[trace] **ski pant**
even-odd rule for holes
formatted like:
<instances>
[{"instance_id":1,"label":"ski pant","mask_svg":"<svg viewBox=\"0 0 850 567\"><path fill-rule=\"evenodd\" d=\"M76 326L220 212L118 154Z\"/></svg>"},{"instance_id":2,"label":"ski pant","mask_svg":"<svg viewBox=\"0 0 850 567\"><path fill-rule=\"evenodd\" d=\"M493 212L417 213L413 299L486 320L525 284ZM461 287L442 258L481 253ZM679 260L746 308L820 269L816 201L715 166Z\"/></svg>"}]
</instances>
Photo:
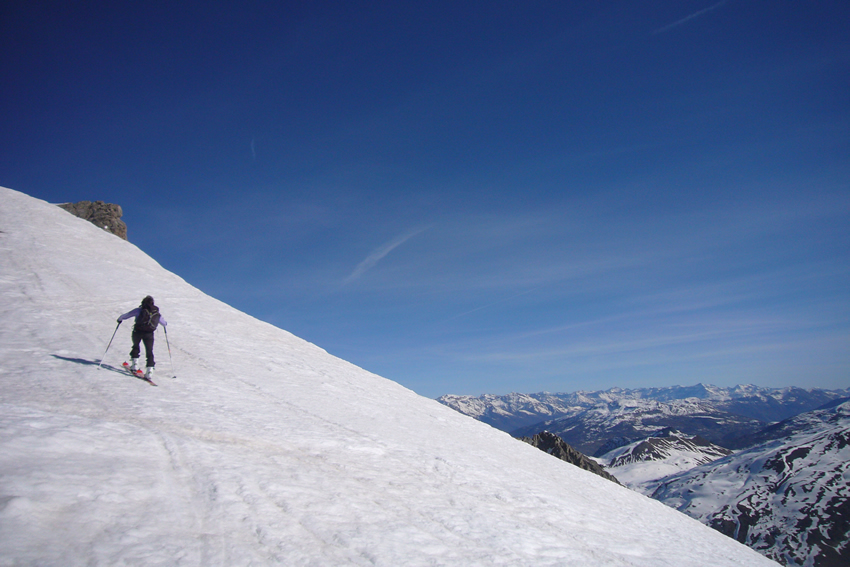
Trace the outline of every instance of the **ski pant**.
<instances>
[{"instance_id":1,"label":"ski pant","mask_svg":"<svg viewBox=\"0 0 850 567\"><path fill-rule=\"evenodd\" d=\"M154 332L142 332L133 330L132 335L132 339L133 343L130 355L131 358L138 358L140 354L140 343L143 342L145 347L146 357L146 367L154 367L155 365L153 346L154 346Z\"/></svg>"}]
</instances>

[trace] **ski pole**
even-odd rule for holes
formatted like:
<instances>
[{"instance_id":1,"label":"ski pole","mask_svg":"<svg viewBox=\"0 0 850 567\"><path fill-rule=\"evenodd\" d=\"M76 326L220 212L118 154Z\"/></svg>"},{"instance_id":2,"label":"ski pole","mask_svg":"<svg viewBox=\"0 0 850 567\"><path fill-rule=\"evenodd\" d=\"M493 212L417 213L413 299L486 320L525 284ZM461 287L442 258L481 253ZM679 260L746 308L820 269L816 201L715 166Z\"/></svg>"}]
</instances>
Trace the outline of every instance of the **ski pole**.
<instances>
[{"instance_id":1,"label":"ski pole","mask_svg":"<svg viewBox=\"0 0 850 567\"><path fill-rule=\"evenodd\" d=\"M123 321L119 320L117 323L116 327L110 340L98 366L98 369L100 369L102 365L104 359L112 343L117 332L118 328Z\"/></svg>"},{"instance_id":2,"label":"ski pole","mask_svg":"<svg viewBox=\"0 0 850 567\"><path fill-rule=\"evenodd\" d=\"M163 328L165 335L167 347L169 355L169 359L172 370L173 376L171 377L176 378L176 372L174 368L173 361L170 348L170 344L168 339L167 328L166 326L163 326Z\"/></svg>"}]
</instances>

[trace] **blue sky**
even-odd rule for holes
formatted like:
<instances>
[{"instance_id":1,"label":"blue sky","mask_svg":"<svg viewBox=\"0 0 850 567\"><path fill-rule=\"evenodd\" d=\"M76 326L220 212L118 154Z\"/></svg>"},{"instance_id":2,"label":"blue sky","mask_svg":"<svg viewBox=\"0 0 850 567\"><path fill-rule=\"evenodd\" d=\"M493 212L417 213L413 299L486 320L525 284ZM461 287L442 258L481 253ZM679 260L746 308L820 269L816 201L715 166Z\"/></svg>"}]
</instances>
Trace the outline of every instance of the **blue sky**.
<instances>
[{"instance_id":1,"label":"blue sky","mask_svg":"<svg viewBox=\"0 0 850 567\"><path fill-rule=\"evenodd\" d=\"M203 291L425 395L555 391L706 383L848 387L850 365L850 4L843 0L812 2L781 0L672 0L648 2L145 2L5 2L0 8L0 184L49 201L102 200L121 204L132 242Z\"/></svg>"}]
</instances>

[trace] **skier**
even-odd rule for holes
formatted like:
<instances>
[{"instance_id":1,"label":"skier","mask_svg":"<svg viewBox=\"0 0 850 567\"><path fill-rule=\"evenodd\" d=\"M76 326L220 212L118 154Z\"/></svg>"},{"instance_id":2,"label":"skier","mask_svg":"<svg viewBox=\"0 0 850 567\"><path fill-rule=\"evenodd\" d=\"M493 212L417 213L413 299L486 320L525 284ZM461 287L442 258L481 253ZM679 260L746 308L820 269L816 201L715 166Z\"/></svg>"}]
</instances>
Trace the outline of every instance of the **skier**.
<instances>
[{"instance_id":1,"label":"skier","mask_svg":"<svg viewBox=\"0 0 850 567\"><path fill-rule=\"evenodd\" d=\"M155 362L153 349L154 343L154 333L159 323L167 327L167 322L161 316L158 308L154 303L154 299L150 296L146 296L142 301L140 306L120 316L117 321L119 324L124 320L135 317L135 322L132 334L132 348L130 352L131 362L128 369L133 373L140 373L137 364L140 353L140 342L144 343L146 355L146 369L144 377L148 380L152 379Z\"/></svg>"}]
</instances>

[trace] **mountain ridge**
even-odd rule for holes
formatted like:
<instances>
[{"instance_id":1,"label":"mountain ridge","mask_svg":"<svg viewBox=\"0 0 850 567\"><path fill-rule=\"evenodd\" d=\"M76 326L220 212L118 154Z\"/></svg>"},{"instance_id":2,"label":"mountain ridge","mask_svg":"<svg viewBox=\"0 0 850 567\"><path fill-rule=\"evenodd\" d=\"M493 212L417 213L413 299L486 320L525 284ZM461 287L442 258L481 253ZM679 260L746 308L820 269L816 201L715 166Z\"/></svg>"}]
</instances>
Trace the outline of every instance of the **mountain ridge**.
<instances>
[{"instance_id":1,"label":"mountain ridge","mask_svg":"<svg viewBox=\"0 0 850 567\"><path fill-rule=\"evenodd\" d=\"M512 393L503 395L485 394L477 396L446 394L438 397L437 401L500 429L490 416L502 416L506 421L516 414L522 415L517 419L535 419L538 415L543 417L538 422L571 415L579 408L622 400L653 400L663 402L693 398L711 401L728 410L728 406L734 407L748 400L762 401L767 407L756 410L764 415L752 414L753 410L731 412L765 421L779 421L813 409L838 397L850 395L850 390L814 388L806 389L795 386L788 386L780 388L763 387L750 384L741 384L729 387L720 387L709 384L698 383L691 386L650 387L627 389L616 387L605 390L565 392ZM519 429L510 422L504 430ZM774 400L776 404L771 404L768 400Z\"/></svg>"},{"instance_id":2,"label":"mountain ridge","mask_svg":"<svg viewBox=\"0 0 850 567\"><path fill-rule=\"evenodd\" d=\"M655 489L659 480L666 477L716 460L732 453L732 451L712 443L697 435L690 436L668 428L653 436L624 445L605 453L597 459L611 475L618 476L622 483L644 494L650 495Z\"/></svg>"},{"instance_id":3,"label":"mountain ridge","mask_svg":"<svg viewBox=\"0 0 850 567\"><path fill-rule=\"evenodd\" d=\"M845 565L850 557L850 485L847 481L850 474L850 400L831 407L804 413L783 422L782 434L745 450L657 481L652 497L684 512L725 534L783 563L827 567Z\"/></svg>"},{"instance_id":4,"label":"mountain ridge","mask_svg":"<svg viewBox=\"0 0 850 567\"><path fill-rule=\"evenodd\" d=\"M726 387L699 384L687 387L680 386L630 389L614 388L607 390L554 394L550 393L468 396L444 395L437 400L459 412L518 436L530 436L544 430L551 431L585 454L598 456L614 448L650 436L668 426L690 435L700 435L712 442L731 449L740 449L751 443L747 437L760 431L774 421L778 421L818 407L830 401L850 394L850 390L803 389L798 387L770 388L748 385Z\"/></svg>"}]
</instances>

